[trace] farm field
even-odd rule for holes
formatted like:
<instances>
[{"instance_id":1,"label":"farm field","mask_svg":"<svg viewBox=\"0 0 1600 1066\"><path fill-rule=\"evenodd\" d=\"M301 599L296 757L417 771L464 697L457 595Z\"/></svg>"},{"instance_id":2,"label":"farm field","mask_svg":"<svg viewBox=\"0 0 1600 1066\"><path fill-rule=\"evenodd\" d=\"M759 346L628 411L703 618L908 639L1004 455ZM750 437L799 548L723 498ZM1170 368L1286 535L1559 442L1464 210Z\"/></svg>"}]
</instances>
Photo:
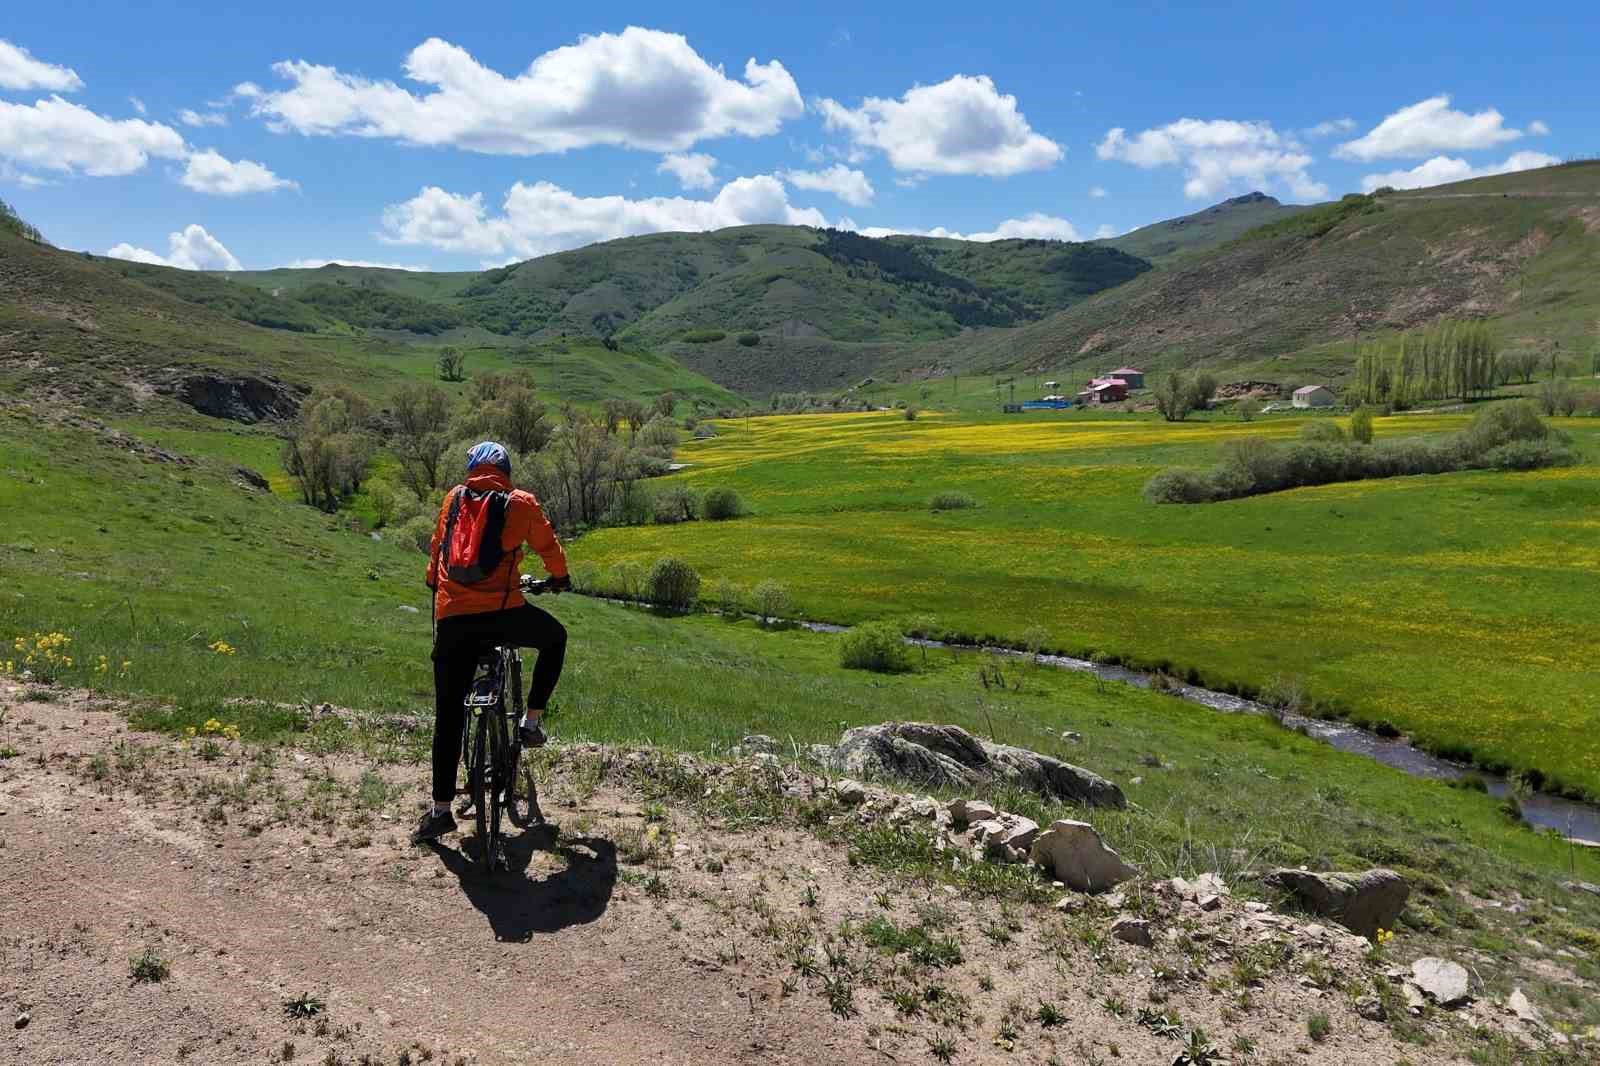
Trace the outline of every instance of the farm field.
<instances>
[{"instance_id":1,"label":"farm field","mask_svg":"<svg viewBox=\"0 0 1600 1066\"><path fill-rule=\"evenodd\" d=\"M579 556L602 567L674 554L698 568L707 583L782 580L807 616L846 623L882 618L980 640L1020 644L1030 629L1042 630L1046 647L1075 654L1095 652L1198 677L1211 687L1298 688L1310 703L1366 723L1390 722L1430 749L1501 769L1537 769L1551 788L1600 796L1600 669L1593 606L1600 594L1600 427L1591 420L1557 420L1586 456L1581 466L1523 474L1483 472L1341 484L1201 506L1152 505L1139 492L1152 473L1172 465L1210 466L1223 440L1249 434L1292 438L1303 419L1168 424L1149 418L1074 420L1074 415L986 419L886 414L736 419L718 424L719 438L687 444L678 457L693 466L678 476L697 490L729 485L742 493L754 515L732 522L607 529L586 536ZM1466 424L1466 415L1412 415L1378 420L1379 437L1450 432ZM932 513L929 497L946 489L971 495L975 508Z\"/></svg>"}]
</instances>

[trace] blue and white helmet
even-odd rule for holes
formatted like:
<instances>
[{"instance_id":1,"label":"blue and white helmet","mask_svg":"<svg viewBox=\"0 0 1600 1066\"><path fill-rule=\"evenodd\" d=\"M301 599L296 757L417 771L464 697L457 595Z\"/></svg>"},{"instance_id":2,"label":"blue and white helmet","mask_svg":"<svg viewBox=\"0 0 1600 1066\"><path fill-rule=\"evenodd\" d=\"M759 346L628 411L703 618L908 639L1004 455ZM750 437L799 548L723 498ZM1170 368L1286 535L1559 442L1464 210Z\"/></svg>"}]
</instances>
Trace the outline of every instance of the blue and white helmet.
<instances>
[{"instance_id":1,"label":"blue and white helmet","mask_svg":"<svg viewBox=\"0 0 1600 1066\"><path fill-rule=\"evenodd\" d=\"M467 458L466 468L469 473L473 468L483 465L494 466L509 476L511 472L510 456L504 445L491 441L484 441L470 448Z\"/></svg>"}]
</instances>

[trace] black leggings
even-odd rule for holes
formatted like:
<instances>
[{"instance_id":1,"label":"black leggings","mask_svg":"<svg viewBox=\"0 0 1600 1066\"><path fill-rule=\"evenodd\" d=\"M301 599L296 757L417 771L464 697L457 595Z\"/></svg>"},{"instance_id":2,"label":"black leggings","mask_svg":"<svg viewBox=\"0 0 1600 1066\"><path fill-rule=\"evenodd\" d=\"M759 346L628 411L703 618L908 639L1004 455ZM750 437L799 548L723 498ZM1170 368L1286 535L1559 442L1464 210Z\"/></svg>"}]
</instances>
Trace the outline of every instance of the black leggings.
<instances>
[{"instance_id":1,"label":"black leggings","mask_svg":"<svg viewBox=\"0 0 1600 1066\"><path fill-rule=\"evenodd\" d=\"M563 666L567 635L564 626L549 613L530 604L507 610L450 616L438 621L433 651L436 708L432 778L433 800L445 803L454 797L466 698L480 654L498 644L537 649L538 657L532 673L527 708L544 709L557 683Z\"/></svg>"}]
</instances>

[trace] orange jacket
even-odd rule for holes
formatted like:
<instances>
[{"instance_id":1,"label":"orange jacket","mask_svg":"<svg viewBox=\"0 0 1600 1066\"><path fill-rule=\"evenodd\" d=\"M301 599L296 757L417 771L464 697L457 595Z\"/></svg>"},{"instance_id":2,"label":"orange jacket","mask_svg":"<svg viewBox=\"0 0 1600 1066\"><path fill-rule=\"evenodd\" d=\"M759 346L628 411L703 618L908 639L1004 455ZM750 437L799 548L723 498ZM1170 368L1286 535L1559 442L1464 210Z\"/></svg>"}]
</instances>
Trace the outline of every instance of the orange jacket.
<instances>
[{"instance_id":1,"label":"orange jacket","mask_svg":"<svg viewBox=\"0 0 1600 1066\"><path fill-rule=\"evenodd\" d=\"M567 564L564 552L536 497L530 492L512 489L509 478L495 467L484 465L471 470L465 485L476 491L510 491L501 544L506 553L499 566L482 582L469 586L453 581L439 569L439 552L454 490L446 496L437 519L430 547L426 585L435 591L434 610L435 618L500 610L522 606L524 602L518 589L519 569L524 541L538 553L549 573L556 577L567 576Z\"/></svg>"}]
</instances>

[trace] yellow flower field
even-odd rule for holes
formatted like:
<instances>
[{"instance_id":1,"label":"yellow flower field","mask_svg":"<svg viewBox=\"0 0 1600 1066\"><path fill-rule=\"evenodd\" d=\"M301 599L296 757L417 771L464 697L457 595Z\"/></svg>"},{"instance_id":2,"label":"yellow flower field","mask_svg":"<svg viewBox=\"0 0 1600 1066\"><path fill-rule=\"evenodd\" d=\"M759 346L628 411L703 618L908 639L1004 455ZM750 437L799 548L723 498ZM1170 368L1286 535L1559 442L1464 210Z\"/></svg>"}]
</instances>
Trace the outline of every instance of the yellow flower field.
<instances>
[{"instance_id":1,"label":"yellow flower field","mask_svg":"<svg viewBox=\"0 0 1600 1066\"><path fill-rule=\"evenodd\" d=\"M1060 651L1105 653L1248 689L1290 678L1323 706L1365 721L1388 720L1439 750L1471 753L1489 764L1538 768L1559 783L1600 795L1600 629L1594 622L1600 591L1600 470L1594 463L1600 429L1592 420L1557 420L1591 459L1582 466L1527 473L1478 472L1345 483L1200 506L1152 506L1139 492L1150 475L1172 465L1209 466L1223 442L1245 436L1294 437L1302 419L1168 424L1148 419L1076 420L1071 414L979 421L929 415L909 423L897 413L758 418L717 424L718 437L684 446L682 480L693 488L734 487L755 513L737 521L600 530L584 538L575 555L603 566L676 554L696 567L707 582L781 580L809 616L839 621L930 616L954 634L1015 642L1030 626L1042 626ZM1466 424L1461 414L1379 418L1379 437L1450 433ZM964 492L979 501L974 509L931 514L926 501L943 489Z\"/></svg>"}]
</instances>

